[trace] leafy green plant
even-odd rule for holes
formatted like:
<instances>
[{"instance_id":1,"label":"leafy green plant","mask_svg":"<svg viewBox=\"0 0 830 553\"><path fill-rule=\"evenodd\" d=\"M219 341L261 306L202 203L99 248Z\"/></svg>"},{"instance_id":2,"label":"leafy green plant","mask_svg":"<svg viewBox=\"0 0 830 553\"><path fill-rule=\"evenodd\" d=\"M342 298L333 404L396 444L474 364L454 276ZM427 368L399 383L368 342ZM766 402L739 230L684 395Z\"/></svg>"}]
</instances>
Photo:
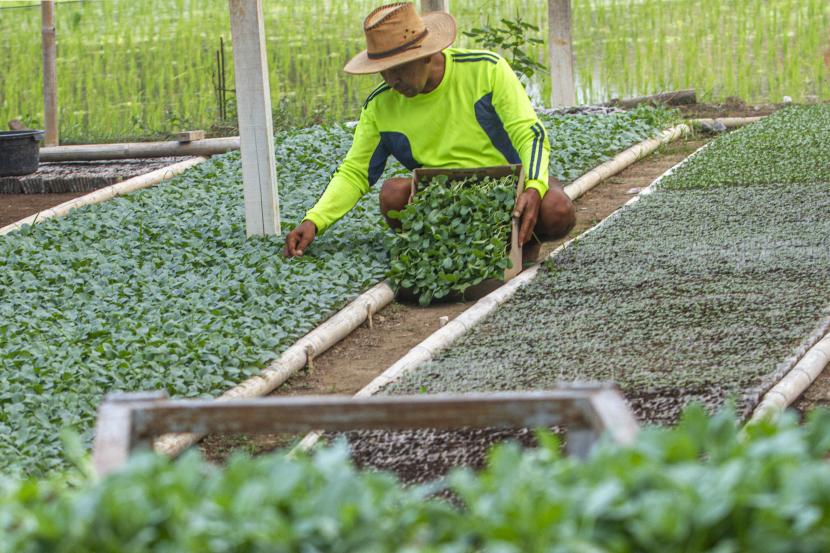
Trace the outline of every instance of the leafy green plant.
<instances>
[{"instance_id":1,"label":"leafy green plant","mask_svg":"<svg viewBox=\"0 0 830 553\"><path fill-rule=\"evenodd\" d=\"M477 474L466 470L454 472L444 483L404 487L389 473L356 470L350 463L345 445L321 448L312 455L289 458L279 453L252 459L238 454L220 469L190 453L175 461L148 454L135 455L122 470L100 481L88 476L77 478L70 487L64 477L18 480L0 476L0 553L67 553L81 551L157 551L196 552L277 551L468 552L605 551L613 553L680 551L687 553L761 551L823 552L830 549L830 466L824 458L830 451L830 413L818 410L801 427L792 416L775 423L763 422L740 433L734 415L725 411L711 418L698 407L688 409L677 428L646 428L631 448L602 441L587 460L562 457L556 437L542 433L539 448L522 450L514 445L500 445L491 452L485 469ZM431 495L446 486L458 501L454 505Z\"/></svg>"},{"instance_id":2,"label":"leafy green plant","mask_svg":"<svg viewBox=\"0 0 830 553\"><path fill-rule=\"evenodd\" d=\"M463 31L464 35L473 39L476 44L486 49L504 53L508 56L508 61L515 72L528 78L532 78L536 71L546 69L545 65L537 61L527 50L530 45L542 45L544 41L531 35L541 32L539 27L523 19L518 12L515 19L504 18L500 19L501 26L493 26L488 22L481 27L475 27L468 31Z\"/></svg>"},{"instance_id":3,"label":"leafy green plant","mask_svg":"<svg viewBox=\"0 0 830 553\"><path fill-rule=\"evenodd\" d=\"M390 267L387 275L394 286L408 289L418 296L420 305L425 305L454 291L460 292L489 278L502 278L504 269L511 267L507 256L515 196L516 177L464 179L449 182L444 175L423 183L411 202L400 212L391 212L388 216L400 219L402 229L389 239Z\"/></svg>"},{"instance_id":4,"label":"leafy green plant","mask_svg":"<svg viewBox=\"0 0 830 553\"><path fill-rule=\"evenodd\" d=\"M222 391L253 374L341 306L383 277L388 261L383 245L386 230L378 224L377 194L370 194L303 258L284 259L280 238L246 238L238 152L211 159L163 185L100 204L76 210L66 217L44 221L0 239L0 471L41 474L64 466L60 444L53 437L63 425L74 426L88 444L97 406L106 391L166 389L171 395L194 397ZM339 126L282 133L276 140L282 220L295 223L313 205L351 143L351 130Z\"/></svg>"},{"instance_id":5,"label":"leafy green plant","mask_svg":"<svg viewBox=\"0 0 830 553\"><path fill-rule=\"evenodd\" d=\"M642 105L633 110L603 115L583 114L570 115L541 113L539 116L546 129L551 147L549 167L550 175L562 181L571 181L628 147L654 136L660 131L675 123L679 118L677 110Z\"/></svg>"}]
</instances>

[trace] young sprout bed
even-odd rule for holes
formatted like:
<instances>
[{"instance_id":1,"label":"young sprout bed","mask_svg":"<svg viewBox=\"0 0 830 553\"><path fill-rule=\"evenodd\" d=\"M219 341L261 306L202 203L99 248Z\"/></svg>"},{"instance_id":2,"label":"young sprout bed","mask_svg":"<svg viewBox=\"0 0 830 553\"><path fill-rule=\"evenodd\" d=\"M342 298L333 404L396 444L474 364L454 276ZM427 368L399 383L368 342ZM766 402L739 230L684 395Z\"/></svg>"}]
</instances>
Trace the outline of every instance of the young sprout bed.
<instances>
[{"instance_id":1,"label":"young sprout bed","mask_svg":"<svg viewBox=\"0 0 830 553\"><path fill-rule=\"evenodd\" d=\"M65 466L57 434L67 424L79 430L88 445L97 405L106 391L163 389L175 396L216 395L255 373L346 302L381 279L389 267L376 193L366 196L350 214L321 237L303 258L283 259L281 239L245 238L239 154L230 154L210 160L163 185L101 204L72 211L66 218L51 219L0 238L0 472L40 474ZM318 198L335 168L350 147L352 132L342 126L296 130L277 137L277 154L282 218L286 232ZM549 133L554 144L584 139L580 136L608 132L593 116L573 116L586 125ZM667 113L642 110L627 116L640 134L655 135L654 118L668 119ZM641 139L637 133L618 138L621 149ZM595 150L592 159L600 160L610 152ZM396 163L385 175L402 172Z\"/></svg>"},{"instance_id":2,"label":"young sprout bed","mask_svg":"<svg viewBox=\"0 0 830 553\"><path fill-rule=\"evenodd\" d=\"M262 551L440 551L451 552L606 551L610 552L675 551L698 553L713 551L827 551L830 547L830 465L825 461L830 447L830 413L817 411L804 426L789 417L775 424L763 423L741 435L735 417L725 412L709 419L700 408L687 410L679 427L645 429L630 449L603 442L588 460L561 457L558 441L548 434L534 451L503 445L492 453L482 473L456 472L442 486L404 486L388 473L355 470L344 447L324 448L309 457L294 458L273 454L252 459L237 455L221 468L207 463L192 452L176 461L147 454L135 456L123 470L100 481L84 476L68 488L63 480L0 481L0 553L100 551L162 551L193 552ZM432 494L443 487L453 492L454 504Z\"/></svg>"},{"instance_id":3,"label":"young sprout bed","mask_svg":"<svg viewBox=\"0 0 830 553\"><path fill-rule=\"evenodd\" d=\"M780 158L802 160L790 173L799 177L825 158L830 106L791 109L717 140L664 180L658 191L625 208L598 230L572 244L546 263L538 276L484 320L430 362L405 373L381 392L391 394L548 389L563 381L616 381L642 421L675 423L684 405L694 400L713 410L733 400L741 416L746 416L764 392L828 323L830 294L830 180L820 173L808 184L779 172L773 184L755 184L750 178L779 170ZM409 471L412 458L400 454L400 437L390 432L353 443L358 463ZM426 431L420 443L436 443L438 452L463 438ZM711 185L723 167L734 167L730 181ZM768 127L775 129L775 141L757 142ZM421 459L435 455L436 448L422 447L417 452ZM711 166L712 175L698 168Z\"/></svg>"}]
</instances>

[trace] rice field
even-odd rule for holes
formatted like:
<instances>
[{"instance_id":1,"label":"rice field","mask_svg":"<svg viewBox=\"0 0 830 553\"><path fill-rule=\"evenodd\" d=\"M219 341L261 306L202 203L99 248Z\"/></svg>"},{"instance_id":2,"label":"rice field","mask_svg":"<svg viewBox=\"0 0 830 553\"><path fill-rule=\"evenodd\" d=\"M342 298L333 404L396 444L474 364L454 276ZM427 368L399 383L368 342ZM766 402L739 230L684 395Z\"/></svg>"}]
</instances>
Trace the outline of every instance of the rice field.
<instances>
[{"instance_id":1,"label":"rice field","mask_svg":"<svg viewBox=\"0 0 830 553\"><path fill-rule=\"evenodd\" d=\"M785 94L796 100L828 97L828 69L824 60L830 27L830 9L826 0L573 0L575 53L579 102L585 103L687 87L697 88L700 99L711 101L737 95L749 101L780 101ZM223 129L220 113L233 117L233 91L221 101L216 91L219 41L225 39L226 88L233 88L233 68L227 0L88 0L57 3L59 103L62 141L83 142L158 136L188 128ZM273 106L278 127L324 119L353 118L363 98L377 83L378 77L347 77L340 68L363 44L361 21L380 0L322 1L269 0L264 3ZM31 126L42 126L40 27L40 10L36 2L0 2L0 57L5 63L0 85L0 126L17 117ZM462 30L517 15L538 26L543 39L547 28L546 2L527 0L452 0L451 8ZM537 99L548 98L550 86L548 75L539 75ZM547 50L543 44L532 49L533 55L546 64ZM467 37L459 35L458 46L474 46Z\"/></svg>"}]
</instances>

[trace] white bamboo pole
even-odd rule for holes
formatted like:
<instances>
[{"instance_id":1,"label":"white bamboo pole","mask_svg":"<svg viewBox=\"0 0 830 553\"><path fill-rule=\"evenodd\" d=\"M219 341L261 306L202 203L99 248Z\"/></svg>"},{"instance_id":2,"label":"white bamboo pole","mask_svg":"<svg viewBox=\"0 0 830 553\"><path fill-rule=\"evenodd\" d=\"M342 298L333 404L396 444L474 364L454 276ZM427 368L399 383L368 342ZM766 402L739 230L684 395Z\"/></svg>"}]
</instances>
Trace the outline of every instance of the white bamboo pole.
<instances>
[{"instance_id":1,"label":"white bamboo pole","mask_svg":"<svg viewBox=\"0 0 830 553\"><path fill-rule=\"evenodd\" d=\"M56 146L59 142L57 107L56 43L56 31L54 18L55 6L54 0L41 0L42 28L43 89L44 105L45 146Z\"/></svg>"},{"instance_id":2,"label":"white bamboo pole","mask_svg":"<svg viewBox=\"0 0 830 553\"><path fill-rule=\"evenodd\" d=\"M752 413L749 424L765 419L775 419L807 389L830 363L830 331L823 338L810 348L783 378L765 394Z\"/></svg>"},{"instance_id":3,"label":"white bamboo pole","mask_svg":"<svg viewBox=\"0 0 830 553\"><path fill-rule=\"evenodd\" d=\"M150 187L169 179L206 160L204 157L197 157L156 170L98 190L63 203L50 209L44 210L0 229L0 236L4 235L19 229L25 225L31 225L48 218L64 216L73 209L102 202L118 196L124 195L137 190Z\"/></svg>"},{"instance_id":4,"label":"white bamboo pole","mask_svg":"<svg viewBox=\"0 0 830 553\"><path fill-rule=\"evenodd\" d=\"M88 161L186 156L209 156L240 149L240 137L224 137L222 138L204 139L186 143L175 141L80 145L45 147L40 149L40 162Z\"/></svg>"},{"instance_id":5,"label":"white bamboo pole","mask_svg":"<svg viewBox=\"0 0 830 553\"><path fill-rule=\"evenodd\" d=\"M700 124L713 124L717 122L721 123L728 128L734 128L744 126L758 121L764 118L763 116L756 116L752 117L734 117L712 118L707 118L693 119L692 122Z\"/></svg>"},{"instance_id":6,"label":"white bamboo pole","mask_svg":"<svg viewBox=\"0 0 830 553\"><path fill-rule=\"evenodd\" d=\"M638 160L649 155L663 144L669 143L690 132L689 125L681 124L661 132L657 138L646 140L623 151L610 160L598 166L568 185L564 187L566 194L572 199L579 197L602 181L620 172Z\"/></svg>"},{"instance_id":7,"label":"white bamboo pole","mask_svg":"<svg viewBox=\"0 0 830 553\"><path fill-rule=\"evenodd\" d=\"M550 65L551 89L551 108L576 105L576 96L571 26L572 28L571 5L570 0L548 0L548 42Z\"/></svg>"}]
</instances>

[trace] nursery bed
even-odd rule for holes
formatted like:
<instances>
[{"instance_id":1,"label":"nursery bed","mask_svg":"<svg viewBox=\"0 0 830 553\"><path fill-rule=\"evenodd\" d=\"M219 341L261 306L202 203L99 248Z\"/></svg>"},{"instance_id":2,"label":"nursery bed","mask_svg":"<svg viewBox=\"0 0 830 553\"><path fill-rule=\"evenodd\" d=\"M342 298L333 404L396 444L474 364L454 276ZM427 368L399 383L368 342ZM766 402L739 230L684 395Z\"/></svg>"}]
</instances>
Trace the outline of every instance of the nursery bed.
<instances>
[{"instance_id":1,"label":"nursery bed","mask_svg":"<svg viewBox=\"0 0 830 553\"><path fill-rule=\"evenodd\" d=\"M75 426L89 443L96 405L107 390L165 389L170 395L191 397L219 393L257 372L284 349L384 275L387 267L376 194L369 194L348 217L327 232L303 259L284 260L279 239L245 239L238 152L212 159L161 186L98 205L73 210L67 217L44 221L5 236L0 243L0 337L0 470L40 474L65 465L56 433L63 426ZM300 129L277 139L282 216L286 230L314 203L351 142L351 131L344 127ZM557 118L544 118L552 141L568 142L575 132L602 135L605 147L573 152L563 168L601 161L615 152L602 148L621 148L656 132L669 115L641 109L600 123L588 116L578 116L585 124L555 129ZM393 164L386 172L387 176L403 170Z\"/></svg>"}]
</instances>

